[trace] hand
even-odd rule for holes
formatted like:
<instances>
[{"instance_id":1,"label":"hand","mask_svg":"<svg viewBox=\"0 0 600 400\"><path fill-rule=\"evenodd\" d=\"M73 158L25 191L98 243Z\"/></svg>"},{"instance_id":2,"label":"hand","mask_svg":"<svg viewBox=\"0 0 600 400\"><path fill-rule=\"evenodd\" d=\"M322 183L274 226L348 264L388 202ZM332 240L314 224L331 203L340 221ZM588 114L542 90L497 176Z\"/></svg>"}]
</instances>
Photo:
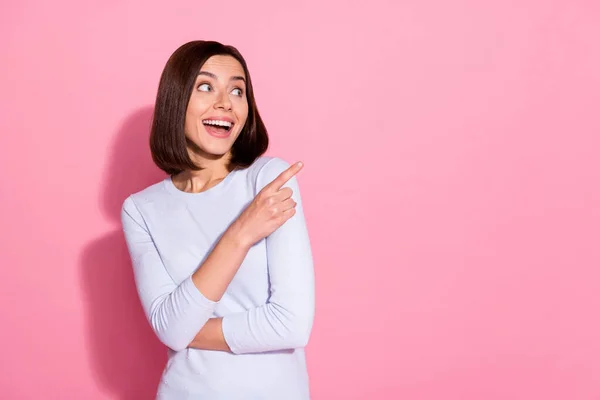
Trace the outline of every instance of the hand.
<instances>
[{"instance_id":1,"label":"hand","mask_svg":"<svg viewBox=\"0 0 600 400\"><path fill-rule=\"evenodd\" d=\"M303 167L303 163L299 162L292 165L261 190L247 207L231 226L241 244L245 246L250 247L273 232L281 226L295 214L296 202L291 198L293 191L289 188L282 188L284 184L297 174Z\"/></svg>"}]
</instances>

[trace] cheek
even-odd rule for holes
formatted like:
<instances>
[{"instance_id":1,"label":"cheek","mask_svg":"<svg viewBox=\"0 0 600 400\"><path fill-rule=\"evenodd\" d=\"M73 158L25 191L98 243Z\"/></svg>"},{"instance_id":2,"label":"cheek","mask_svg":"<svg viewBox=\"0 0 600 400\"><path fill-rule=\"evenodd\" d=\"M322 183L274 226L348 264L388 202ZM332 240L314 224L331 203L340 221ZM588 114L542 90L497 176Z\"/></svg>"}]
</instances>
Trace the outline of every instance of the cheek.
<instances>
[{"instance_id":1,"label":"cheek","mask_svg":"<svg viewBox=\"0 0 600 400\"><path fill-rule=\"evenodd\" d=\"M238 110L238 117L239 119L244 121L247 119L248 113L249 108L247 102L244 102L240 104Z\"/></svg>"},{"instance_id":2,"label":"cheek","mask_svg":"<svg viewBox=\"0 0 600 400\"><path fill-rule=\"evenodd\" d=\"M186 115L190 117L200 116L204 114L210 106L209 102L205 99L198 97L193 96L188 104Z\"/></svg>"},{"instance_id":3,"label":"cheek","mask_svg":"<svg viewBox=\"0 0 600 400\"><path fill-rule=\"evenodd\" d=\"M198 120L204 115L208 108L207 104L199 99L191 99L188 105L186 112L186 119L185 123L186 127L191 128L197 125Z\"/></svg>"}]
</instances>

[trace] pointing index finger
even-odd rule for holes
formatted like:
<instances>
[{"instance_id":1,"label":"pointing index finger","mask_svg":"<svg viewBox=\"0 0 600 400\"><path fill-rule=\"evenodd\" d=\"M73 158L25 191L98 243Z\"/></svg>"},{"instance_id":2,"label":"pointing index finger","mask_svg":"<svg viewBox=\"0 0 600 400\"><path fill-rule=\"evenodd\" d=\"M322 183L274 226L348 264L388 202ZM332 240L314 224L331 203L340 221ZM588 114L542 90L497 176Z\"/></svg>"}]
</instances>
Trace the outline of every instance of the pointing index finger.
<instances>
[{"instance_id":1,"label":"pointing index finger","mask_svg":"<svg viewBox=\"0 0 600 400\"><path fill-rule=\"evenodd\" d=\"M277 191L281 189L285 183L286 183L293 177L301 170L303 166L303 162L297 162L284 171L279 175L270 183L268 184L268 188L271 190Z\"/></svg>"}]
</instances>

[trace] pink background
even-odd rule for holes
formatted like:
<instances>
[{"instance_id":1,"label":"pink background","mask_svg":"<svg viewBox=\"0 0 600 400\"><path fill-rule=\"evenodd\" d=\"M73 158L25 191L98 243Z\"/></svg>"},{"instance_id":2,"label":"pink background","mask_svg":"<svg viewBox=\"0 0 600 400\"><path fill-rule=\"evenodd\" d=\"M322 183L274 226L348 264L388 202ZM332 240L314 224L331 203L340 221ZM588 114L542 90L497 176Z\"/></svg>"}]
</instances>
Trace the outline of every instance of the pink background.
<instances>
[{"instance_id":1,"label":"pink background","mask_svg":"<svg viewBox=\"0 0 600 400\"><path fill-rule=\"evenodd\" d=\"M317 316L307 353L314 399L487 399L600 399L600 114L600 6L593 0L446 1L434 0L382 1L214 2L72 1L51 2L29 0L0 5L1 87L0 112L0 265L1 331L0 391L3 399L151 399L165 360L165 351L143 319L119 223L119 208L126 195L163 178L150 161L146 138L160 72L172 51L188 40L213 39L237 46L249 61L260 110L272 135L270 154L307 164L299 177L314 249L317 284Z\"/></svg>"}]
</instances>

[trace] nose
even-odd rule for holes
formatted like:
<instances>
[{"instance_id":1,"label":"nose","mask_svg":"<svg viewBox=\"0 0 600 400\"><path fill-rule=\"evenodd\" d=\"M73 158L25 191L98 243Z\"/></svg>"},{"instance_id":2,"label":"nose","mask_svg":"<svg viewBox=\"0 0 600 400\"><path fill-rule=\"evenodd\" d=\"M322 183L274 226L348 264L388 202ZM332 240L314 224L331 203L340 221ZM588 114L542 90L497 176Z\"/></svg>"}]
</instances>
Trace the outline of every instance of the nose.
<instances>
[{"instance_id":1,"label":"nose","mask_svg":"<svg viewBox=\"0 0 600 400\"><path fill-rule=\"evenodd\" d=\"M222 94L218 95L218 97L214 105L215 108L218 109L220 108L229 111L232 109L231 99L230 101L229 94L225 91L223 91Z\"/></svg>"}]
</instances>

